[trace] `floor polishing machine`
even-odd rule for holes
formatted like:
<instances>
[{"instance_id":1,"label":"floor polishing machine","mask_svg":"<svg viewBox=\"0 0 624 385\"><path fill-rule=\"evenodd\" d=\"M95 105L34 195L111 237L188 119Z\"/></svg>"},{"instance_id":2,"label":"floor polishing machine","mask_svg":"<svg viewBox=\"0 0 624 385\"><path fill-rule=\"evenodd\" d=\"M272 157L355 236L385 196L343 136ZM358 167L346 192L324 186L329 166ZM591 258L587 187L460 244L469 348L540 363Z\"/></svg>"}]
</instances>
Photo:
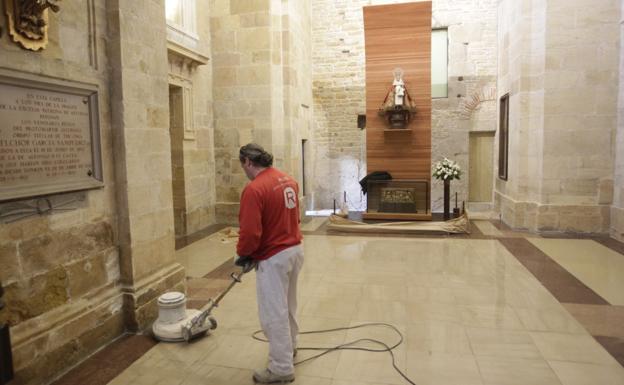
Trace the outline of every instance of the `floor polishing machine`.
<instances>
[{"instance_id":1,"label":"floor polishing machine","mask_svg":"<svg viewBox=\"0 0 624 385\"><path fill-rule=\"evenodd\" d=\"M211 314L212 311L231 289L235 285L241 282L241 276L255 268L256 262L252 259L248 257L236 257L235 264L242 268L240 272L231 274L231 281L227 288L214 299L211 298L205 306L198 310L194 309L186 309L186 298L184 294L180 292L169 292L162 295L158 298L159 315L152 328L153 333L156 339L167 342L176 342L187 341L187 342L210 333L210 331L217 328L217 321Z\"/></svg>"}]
</instances>

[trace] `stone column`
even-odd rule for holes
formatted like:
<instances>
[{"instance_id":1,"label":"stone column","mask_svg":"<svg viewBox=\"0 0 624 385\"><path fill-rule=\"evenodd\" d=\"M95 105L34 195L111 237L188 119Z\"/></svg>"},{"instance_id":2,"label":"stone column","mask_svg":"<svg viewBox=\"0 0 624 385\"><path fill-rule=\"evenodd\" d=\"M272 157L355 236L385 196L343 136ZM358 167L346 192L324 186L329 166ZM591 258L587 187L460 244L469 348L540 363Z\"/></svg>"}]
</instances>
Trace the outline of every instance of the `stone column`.
<instances>
[{"instance_id":1,"label":"stone column","mask_svg":"<svg viewBox=\"0 0 624 385\"><path fill-rule=\"evenodd\" d=\"M546 3L529 0L515 1L504 0L499 3L499 95L510 92L509 151L509 181L497 180L496 197L504 222L515 228L525 228L535 231L563 231L605 233L609 231L610 213L613 198L614 146L613 140L616 127L616 106L618 65L617 48L619 44L619 0L602 2L596 7L588 7L584 1L552 0Z\"/></svg>"},{"instance_id":2,"label":"stone column","mask_svg":"<svg viewBox=\"0 0 624 385\"><path fill-rule=\"evenodd\" d=\"M240 192L247 180L239 165L238 150L242 145L253 141L263 145L268 151L273 151L274 119L274 78L273 62L281 60L274 52L275 41L272 24L275 18L271 13L271 2L267 0L234 0L225 2L213 0L210 3L212 49L215 134L214 142L216 167L216 212L217 222L235 224L237 220Z\"/></svg>"},{"instance_id":3,"label":"stone column","mask_svg":"<svg viewBox=\"0 0 624 385\"><path fill-rule=\"evenodd\" d=\"M624 40L620 40L619 87L617 121L617 127L615 149L615 155L613 201L611 208L611 225L610 232L611 236L621 241L624 241ZM622 18L624 16L624 0L620 0ZM620 37L624 35L624 25L620 23Z\"/></svg>"},{"instance_id":4,"label":"stone column","mask_svg":"<svg viewBox=\"0 0 624 385\"><path fill-rule=\"evenodd\" d=\"M138 330L147 326L157 315L156 301L159 294L170 289L184 290L184 269L175 259L175 245L173 219L172 188L168 101L168 64L166 44L166 27L163 0L155 1L140 0L132 1L108 0L107 5L110 34L108 53L112 69L111 100L113 140L115 159L115 170L120 251L120 265L126 325L130 330Z\"/></svg>"}]
</instances>

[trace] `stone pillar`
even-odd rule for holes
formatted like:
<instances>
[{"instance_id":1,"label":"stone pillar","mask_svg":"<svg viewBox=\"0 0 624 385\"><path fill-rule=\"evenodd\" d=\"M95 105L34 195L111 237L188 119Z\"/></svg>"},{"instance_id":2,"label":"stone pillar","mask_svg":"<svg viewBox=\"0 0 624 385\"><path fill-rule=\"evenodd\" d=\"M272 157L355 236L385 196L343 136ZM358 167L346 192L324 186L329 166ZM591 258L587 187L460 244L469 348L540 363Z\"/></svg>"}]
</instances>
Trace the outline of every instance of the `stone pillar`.
<instances>
[{"instance_id":1,"label":"stone pillar","mask_svg":"<svg viewBox=\"0 0 624 385\"><path fill-rule=\"evenodd\" d=\"M613 48L619 46L619 0L601 2L598 7L588 7L585 1L550 0L546 3L529 0L517 1L506 1L499 2L499 95L510 93L509 181L497 181L496 198L504 221L513 227L539 231L563 231L605 233L609 231L613 184L614 149L613 140L616 127L616 106L618 63L617 50Z\"/></svg>"},{"instance_id":2,"label":"stone pillar","mask_svg":"<svg viewBox=\"0 0 624 385\"><path fill-rule=\"evenodd\" d=\"M621 241L624 241L624 40L620 40L619 86L617 127L615 149L614 183L613 194L613 204L611 207L611 225L610 232L611 236ZM624 0L620 0L622 18L624 16ZM620 23L620 36L624 36L624 25Z\"/></svg>"},{"instance_id":3,"label":"stone pillar","mask_svg":"<svg viewBox=\"0 0 624 385\"><path fill-rule=\"evenodd\" d=\"M172 196L172 185L168 101L168 64L166 44L166 27L163 1L130 1L108 0L107 6L110 35L108 51L112 72L111 108L118 212L121 282L124 295L124 308L127 327L131 330L138 330L147 326L157 315L156 301L159 294L170 289L184 290L184 268L176 262L175 255Z\"/></svg>"},{"instance_id":4,"label":"stone pillar","mask_svg":"<svg viewBox=\"0 0 624 385\"><path fill-rule=\"evenodd\" d=\"M546 3L537 4L531 0L513 1L506 0L499 3L498 32L499 49L498 98L509 93L509 160L508 177L507 181L496 178L495 185L495 200L505 222L514 227L528 228L535 220L535 203L529 204L525 202L538 202L541 183L541 173L543 161L543 117L545 42ZM498 134L496 148L498 154Z\"/></svg>"},{"instance_id":5,"label":"stone pillar","mask_svg":"<svg viewBox=\"0 0 624 385\"><path fill-rule=\"evenodd\" d=\"M252 141L256 141L269 149L272 141L271 120L271 32L270 4L268 0L249 1L245 0L222 1L212 0L210 4L211 14L211 25L215 132L216 210L217 222L236 223L240 190L246 183L246 178L238 163L237 153L239 146Z\"/></svg>"},{"instance_id":6,"label":"stone pillar","mask_svg":"<svg viewBox=\"0 0 624 385\"><path fill-rule=\"evenodd\" d=\"M289 67L288 41L288 7L299 12L294 20L306 24L309 17L309 2L296 2L261 0L242 0L222 1L212 0L210 4L214 91L216 187L216 210L217 222L236 224L240 192L248 180L239 165L238 150L242 145L251 142L259 143L274 154L274 165L291 173L296 172L295 160L298 160L300 137L299 128L292 125L294 116L292 100L301 100L292 93L306 94L310 80L303 81L300 88L292 88L293 62ZM309 42L303 45L309 47Z\"/></svg>"}]
</instances>

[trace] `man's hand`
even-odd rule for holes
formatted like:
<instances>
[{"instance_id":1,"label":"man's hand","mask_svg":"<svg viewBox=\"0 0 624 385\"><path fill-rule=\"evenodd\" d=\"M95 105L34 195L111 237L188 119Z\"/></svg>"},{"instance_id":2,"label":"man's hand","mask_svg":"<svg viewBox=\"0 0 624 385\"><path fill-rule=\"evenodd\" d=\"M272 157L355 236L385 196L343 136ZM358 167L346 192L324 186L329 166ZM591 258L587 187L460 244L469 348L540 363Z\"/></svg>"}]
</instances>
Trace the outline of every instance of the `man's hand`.
<instances>
[{"instance_id":1,"label":"man's hand","mask_svg":"<svg viewBox=\"0 0 624 385\"><path fill-rule=\"evenodd\" d=\"M252 270L256 267L256 261L250 257L246 256L236 256L235 259L235 265L241 267L244 274Z\"/></svg>"}]
</instances>

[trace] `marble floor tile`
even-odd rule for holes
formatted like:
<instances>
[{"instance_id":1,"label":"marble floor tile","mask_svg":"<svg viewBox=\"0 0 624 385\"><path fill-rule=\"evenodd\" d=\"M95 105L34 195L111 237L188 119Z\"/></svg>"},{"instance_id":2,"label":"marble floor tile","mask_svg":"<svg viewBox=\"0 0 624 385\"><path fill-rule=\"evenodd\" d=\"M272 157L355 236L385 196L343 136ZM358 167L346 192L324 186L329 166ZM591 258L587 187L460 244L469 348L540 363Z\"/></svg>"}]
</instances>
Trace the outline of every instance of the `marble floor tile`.
<instances>
[{"instance_id":1,"label":"marble floor tile","mask_svg":"<svg viewBox=\"0 0 624 385\"><path fill-rule=\"evenodd\" d=\"M255 331L261 329L257 313L257 305L255 295L250 298L242 299L237 299L226 296L219 305L211 312L213 317L217 320L218 326L214 333L238 335L241 336L248 336Z\"/></svg>"},{"instance_id":2,"label":"marble floor tile","mask_svg":"<svg viewBox=\"0 0 624 385\"><path fill-rule=\"evenodd\" d=\"M452 290L458 304L467 305L495 305L502 306L509 303L509 294L505 287L489 286L470 286L462 288L456 288Z\"/></svg>"},{"instance_id":3,"label":"marble floor tile","mask_svg":"<svg viewBox=\"0 0 624 385\"><path fill-rule=\"evenodd\" d=\"M331 385L388 385L384 383L375 382L371 382L363 380L354 381L344 380L334 380L336 379L332 380Z\"/></svg>"},{"instance_id":4,"label":"marble floor tile","mask_svg":"<svg viewBox=\"0 0 624 385\"><path fill-rule=\"evenodd\" d=\"M523 330L524 328L512 307L505 305L476 305L474 306L459 306L457 310L460 315L462 323L466 326L474 327L512 330Z\"/></svg>"},{"instance_id":5,"label":"marble floor tile","mask_svg":"<svg viewBox=\"0 0 624 385\"><path fill-rule=\"evenodd\" d=\"M297 354L295 370L296 376L307 376L323 378L330 380L336 377L336 371L340 354L340 351L332 351L317 358L306 361L304 361L314 356L322 354L322 351L315 351L303 350Z\"/></svg>"},{"instance_id":6,"label":"marble floor tile","mask_svg":"<svg viewBox=\"0 0 624 385\"><path fill-rule=\"evenodd\" d=\"M425 320L418 322L414 322L407 325L407 333L406 338L407 348L409 352L434 353L454 355L471 355L473 354L467 334L466 329L461 323Z\"/></svg>"},{"instance_id":7,"label":"marble floor tile","mask_svg":"<svg viewBox=\"0 0 624 385\"><path fill-rule=\"evenodd\" d=\"M580 239L531 239L530 241L586 285L613 305L624 305L624 282L621 278L624 274L624 256L592 240Z\"/></svg>"},{"instance_id":8,"label":"marble floor tile","mask_svg":"<svg viewBox=\"0 0 624 385\"><path fill-rule=\"evenodd\" d=\"M577 319L591 335L598 336L617 337L624 338L624 306L595 305L577 304L563 304L567 311Z\"/></svg>"},{"instance_id":9,"label":"marble floor tile","mask_svg":"<svg viewBox=\"0 0 624 385\"><path fill-rule=\"evenodd\" d=\"M586 363L555 361L548 362L561 381L562 385L619 385L624 384L624 369L620 366L605 366Z\"/></svg>"},{"instance_id":10,"label":"marble floor tile","mask_svg":"<svg viewBox=\"0 0 624 385\"><path fill-rule=\"evenodd\" d=\"M544 358L548 360L565 361L597 364L602 365L618 365L617 361L594 339L589 335L566 334L558 333L536 332L530 332L532 338Z\"/></svg>"},{"instance_id":11,"label":"marble floor tile","mask_svg":"<svg viewBox=\"0 0 624 385\"><path fill-rule=\"evenodd\" d=\"M546 361L542 359L535 359L500 357L484 356L482 357L477 357L477 361L484 385L563 385Z\"/></svg>"},{"instance_id":12,"label":"marble floor tile","mask_svg":"<svg viewBox=\"0 0 624 385\"><path fill-rule=\"evenodd\" d=\"M316 333L300 334L305 332L344 328L348 327L352 323L343 319L337 319L308 316L298 316L298 322L300 333L298 339L298 347L330 347L342 344L344 343L347 334L347 330L339 330L322 333Z\"/></svg>"},{"instance_id":13,"label":"marble floor tile","mask_svg":"<svg viewBox=\"0 0 624 385\"><path fill-rule=\"evenodd\" d=\"M368 348L376 350L387 349L383 345L367 340L376 340L383 343L389 347L394 347L395 345L403 350L407 349L406 336L408 335L407 326L399 323L391 323L387 326L378 320L374 319L369 321L355 321L350 323L350 328L347 332L345 338L345 343L349 343L361 340L355 346Z\"/></svg>"},{"instance_id":14,"label":"marble floor tile","mask_svg":"<svg viewBox=\"0 0 624 385\"><path fill-rule=\"evenodd\" d=\"M77 385L92 384L101 385L106 384L115 378L157 344L157 343L151 336L135 335L127 335L120 338L88 358L85 362L71 370L60 379L52 383L54 385Z\"/></svg>"},{"instance_id":15,"label":"marble floor tile","mask_svg":"<svg viewBox=\"0 0 624 385\"><path fill-rule=\"evenodd\" d=\"M573 303L598 304L607 304L607 302L586 285L528 240L517 238L513 239L509 238L503 238L498 241L517 258L527 270L531 272L548 291L560 302Z\"/></svg>"},{"instance_id":16,"label":"marble floor tile","mask_svg":"<svg viewBox=\"0 0 624 385\"><path fill-rule=\"evenodd\" d=\"M406 302L436 303L443 304L456 304L456 299L454 293L454 289L450 288L438 287L414 286L414 281L408 285Z\"/></svg>"},{"instance_id":17,"label":"marble floor tile","mask_svg":"<svg viewBox=\"0 0 624 385\"><path fill-rule=\"evenodd\" d=\"M467 328L466 331L473 351L475 356L483 356L504 357L517 358L538 359L543 358L528 333L524 331L512 331L495 329L477 328Z\"/></svg>"},{"instance_id":18,"label":"marble floor tile","mask_svg":"<svg viewBox=\"0 0 624 385\"><path fill-rule=\"evenodd\" d=\"M562 333L585 334L586 330L573 316L560 306L551 308L533 308L513 307L516 313L527 331L532 331L557 332Z\"/></svg>"},{"instance_id":19,"label":"marble floor tile","mask_svg":"<svg viewBox=\"0 0 624 385\"><path fill-rule=\"evenodd\" d=\"M186 269L187 276L192 277L202 277L223 264L226 260L231 259L235 256L235 242L230 239L223 236L222 232L218 232L191 244L176 251L176 258Z\"/></svg>"},{"instance_id":20,"label":"marble floor tile","mask_svg":"<svg viewBox=\"0 0 624 385\"><path fill-rule=\"evenodd\" d=\"M301 316L315 317L336 318L349 321L353 318L357 311L359 302L351 301L346 301L340 297L310 297L300 311Z\"/></svg>"},{"instance_id":21,"label":"marble floor tile","mask_svg":"<svg viewBox=\"0 0 624 385\"><path fill-rule=\"evenodd\" d=\"M542 263L547 256L527 240L519 238L509 243L512 251L528 252L521 264L503 243L493 239L425 239L308 235L305 240L305 263L299 281L298 310L300 331L327 329L359 325L365 322L386 322L396 325L404 337L403 344L394 349L398 366L419 385L542 385L584 385L584 374L574 375L585 366L597 379L606 378L603 372L617 377L621 366L580 325L536 277L544 272L530 269L526 263ZM243 282L235 286L213 313L219 325L212 334L191 344L158 344L113 380L112 385L160 384L177 385L214 384L251 384L252 371L267 366L268 344L250 338L259 327L254 273L243 276ZM342 350L296 365L296 384L312 385L391 384L403 385L408 382L393 369L389 353ZM185 261L189 270L189 298L197 301L213 295L227 280L227 260L232 256L234 244L215 236L201 251L186 251ZM392 345L400 338L388 327L376 326L321 334L299 335L299 347L330 347L360 339L378 339ZM205 254L220 260L217 271L208 275ZM300 362L320 352L300 349L296 361ZM374 342L360 340L358 347L380 349ZM576 308L578 314L592 310Z\"/></svg>"},{"instance_id":22,"label":"marble floor tile","mask_svg":"<svg viewBox=\"0 0 624 385\"><path fill-rule=\"evenodd\" d=\"M375 320L381 322L404 324L407 322L407 316L406 305L404 302L398 301L370 300L365 298L358 301L356 311L352 319L359 322L366 322L371 320Z\"/></svg>"},{"instance_id":23,"label":"marble floor tile","mask_svg":"<svg viewBox=\"0 0 624 385\"><path fill-rule=\"evenodd\" d=\"M593 336L599 344L614 357L615 360L619 362L624 368L624 337L615 337Z\"/></svg>"},{"instance_id":24,"label":"marble floor tile","mask_svg":"<svg viewBox=\"0 0 624 385\"><path fill-rule=\"evenodd\" d=\"M218 385L223 384L240 385L253 383L252 379L253 371L254 370L210 365L203 363L194 365L181 383L181 385Z\"/></svg>"},{"instance_id":25,"label":"marble floor tile","mask_svg":"<svg viewBox=\"0 0 624 385\"><path fill-rule=\"evenodd\" d=\"M333 298L340 297L347 301L358 301L363 297L365 285L357 283L350 283L334 282L336 283L322 284L316 283L314 288L307 293L311 296L318 297Z\"/></svg>"},{"instance_id":26,"label":"marble floor tile","mask_svg":"<svg viewBox=\"0 0 624 385\"><path fill-rule=\"evenodd\" d=\"M392 360L389 352L372 352L352 350L340 351L334 378L341 380L377 382L387 384L405 385L405 381L395 370L391 364ZM406 355L404 346L400 346L393 351L397 367L405 372L406 368ZM370 344L364 346L370 346Z\"/></svg>"},{"instance_id":27,"label":"marble floor tile","mask_svg":"<svg viewBox=\"0 0 624 385\"><path fill-rule=\"evenodd\" d=\"M407 318L407 323L419 322L424 320L433 321L456 322L461 322L460 312L457 306L452 304L434 303L426 303L406 302Z\"/></svg>"},{"instance_id":28,"label":"marble floor tile","mask_svg":"<svg viewBox=\"0 0 624 385\"><path fill-rule=\"evenodd\" d=\"M371 284L361 286L362 290L363 299L366 300L368 299L374 301L406 301L408 297L408 287L401 285L393 285L389 284L387 285Z\"/></svg>"},{"instance_id":29,"label":"marble floor tile","mask_svg":"<svg viewBox=\"0 0 624 385\"><path fill-rule=\"evenodd\" d=\"M418 385L484 385L475 359L473 356L464 356L441 354L432 354L408 351L407 356L408 369L406 374Z\"/></svg>"},{"instance_id":30,"label":"marble floor tile","mask_svg":"<svg viewBox=\"0 0 624 385\"><path fill-rule=\"evenodd\" d=\"M481 220L475 220L473 221L472 221L479 229L484 235L489 236L498 237L502 237L504 234L490 222L489 221Z\"/></svg>"},{"instance_id":31,"label":"marble floor tile","mask_svg":"<svg viewBox=\"0 0 624 385\"><path fill-rule=\"evenodd\" d=\"M209 350L203 358L196 362L208 365L231 367L243 369L255 369L265 367L268 354L268 345L263 342L257 341L247 336L231 335L215 333L200 341L208 345Z\"/></svg>"}]
</instances>

